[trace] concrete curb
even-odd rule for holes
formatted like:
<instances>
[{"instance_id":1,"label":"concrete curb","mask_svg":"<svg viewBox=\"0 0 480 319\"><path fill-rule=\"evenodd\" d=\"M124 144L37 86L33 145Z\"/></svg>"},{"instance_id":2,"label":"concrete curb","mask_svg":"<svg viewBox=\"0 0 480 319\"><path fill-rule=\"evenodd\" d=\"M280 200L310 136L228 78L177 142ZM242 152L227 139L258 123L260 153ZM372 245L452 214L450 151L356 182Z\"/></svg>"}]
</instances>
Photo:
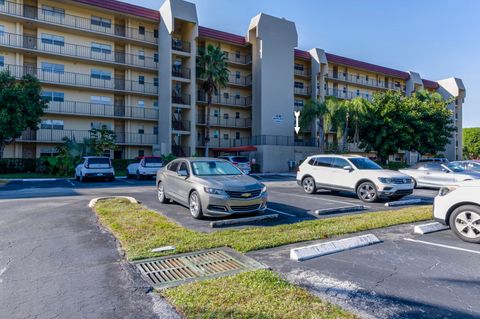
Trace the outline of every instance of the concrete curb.
<instances>
[{"instance_id":1,"label":"concrete curb","mask_svg":"<svg viewBox=\"0 0 480 319\"><path fill-rule=\"evenodd\" d=\"M357 205L353 206L347 206L335 208L331 208L319 209L315 210L313 213L317 215L326 215L336 213L349 212L365 210L367 208L363 205Z\"/></svg>"},{"instance_id":2,"label":"concrete curb","mask_svg":"<svg viewBox=\"0 0 480 319\"><path fill-rule=\"evenodd\" d=\"M371 234L367 234L365 235L357 236L334 241L326 242L309 246L302 247L296 248L290 250L290 259L297 261L302 261L326 255L356 248L367 246L381 242L375 235Z\"/></svg>"},{"instance_id":3,"label":"concrete curb","mask_svg":"<svg viewBox=\"0 0 480 319\"><path fill-rule=\"evenodd\" d=\"M430 223L419 225L414 226L414 233L417 234L421 234L421 235L430 233L444 230L449 229L449 227L440 223L436 222L431 222L433 223Z\"/></svg>"},{"instance_id":4,"label":"concrete curb","mask_svg":"<svg viewBox=\"0 0 480 319\"><path fill-rule=\"evenodd\" d=\"M421 199L410 199L408 200L401 200L393 202L389 202L385 203L385 206L388 207L393 207L397 206L410 205L423 203L423 200Z\"/></svg>"},{"instance_id":5,"label":"concrete curb","mask_svg":"<svg viewBox=\"0 0 480 319\"><path fill-rule=\"evenodd\" d=\"M103 200L109 199L120 198L126 199L132 203L137 204L139 203L135 198L127 196L109 196L105 197L101 197L95 198L90 201L87 207L94 208L98 201Z\"/></svg>"},{"instance_id":6,"label":"concrete curb","mask_svg":"<svg viewBox=\"0 0 480 319\"><path fill-rule=\"evenodd\" d=\"M238 224L264 220L271 219L276 219L278 218L278 214L270 214L266 215L263 215L251 217L240 218L223 220L215 221L210 222L210 227L214 228L219 227Z\"/></svg>"}]
</instances>

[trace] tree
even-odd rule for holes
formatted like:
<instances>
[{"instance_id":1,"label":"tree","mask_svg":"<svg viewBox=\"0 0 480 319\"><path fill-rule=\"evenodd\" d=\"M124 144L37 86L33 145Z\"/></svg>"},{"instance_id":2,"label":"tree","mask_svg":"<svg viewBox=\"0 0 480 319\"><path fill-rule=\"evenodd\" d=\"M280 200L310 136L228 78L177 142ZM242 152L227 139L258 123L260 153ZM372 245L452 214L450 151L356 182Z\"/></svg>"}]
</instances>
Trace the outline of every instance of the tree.
<instances>
[{"instance_id":1,"label":"tree","mask_svg":"<svg viewBox=\"0 0 480 319\"><path fill-rule=\"evenodd\" d=\"M34 76L28 75L23 76L20 81L16 81L7 70L0 73L0 158L3 158L5 147L13 142L22 135L22 132L28 129L37 130L40 119L44 112L44 110L47 106L47 102L41 97L41 87L39 82Z\"/></svg>"},{"instance_id":2,"label":"tree","mask_svg":"<svg viewBox=\"0 0 480 319\"><path fill-rule=\"evenodd\" d=\"M324 150L325 133L324 130L324 118L328 111L326 102L308 100L304 106L300 114L299 123L302 130L306 130L311 124L314 120L317 126L319 142L319 150L321 154Z\"/></svg>"},{"instance_id":3,"label":"tree","mask_svg":"<svg viewBox=\"0 0 480 319\"><path fill-rule=\"evenodd\" d=\"M361 122L367 111L370 102L367 100L359 97L347 102L347 106L349 117L349 126L348 124L347 129L350 125L353 131L353 135L351 136L351 140L357 145L360 141L360 126ZM347 138L349 135L348 130L344 134Z\"/></svg>"},{"instance_id":4,"label":"tree","mask_svg":"<svg viewBox=\"0 0 480 319\"><path fill-rule=\"evenodd\" d=\"M210 44L206 49L199 50L199 55L197 59L197 74L202 83L202 87L207 96L206 115L205 155L209 156L210 128L210 108L212 100L212 96L215 92L219 92L220 89L225 87L229 79L229 72L227 62L227 56L221 49Z\"/></svg>"},{"instance_id":5,"label":"tree","mask_svg":"<svg viewBox=\"0 0 480 319\"><path fill-rule=\"evenodd\" d=\"M85 144L90 148L89 151L92 155L98 156L103 155L105 150L115 150L117 146L116 143L116 135L113 131L103 127L99 129L93 127L90 131L90 138L85 140Z\"/></svg>"},{"instance_id":6,"label":"tree","mask_svg":"<svg viewBox=\"0 0 480 319\"><path fill-rule=\"evenodd\" d=\"M480 127L474 128L463 128L463 154L466 159L478 159L480 156Z\"/></svg>"},{"instance_id":7,"label":"tree","mask_svg":"<svg viewBox=\"0 0 480 319\"><path fill-rule=\"evenodd\" d=\"M338 143L338 138L342 138L344 135L346 125L348 125L347 116L346 101L338 99L334 97L327 97L326 103L328 111L325 116L325 126L329 132L334 132L334 138L335 143Z\"/></svg>"}]
</instances>

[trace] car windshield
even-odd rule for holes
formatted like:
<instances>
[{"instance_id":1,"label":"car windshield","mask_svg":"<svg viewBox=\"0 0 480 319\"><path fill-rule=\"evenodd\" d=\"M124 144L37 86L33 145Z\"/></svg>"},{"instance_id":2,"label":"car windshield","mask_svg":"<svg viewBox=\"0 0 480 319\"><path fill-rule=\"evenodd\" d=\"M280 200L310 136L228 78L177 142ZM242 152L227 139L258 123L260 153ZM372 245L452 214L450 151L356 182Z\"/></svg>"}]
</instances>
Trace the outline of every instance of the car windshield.
<instances>
[{"instance_id":1,"label":"car windshield","mask_svg":"<svg viewBox=\"0 0 480 319\"><path fill-rule=\"evenodd\" d=\"M148 164L154 166L158 166L162 164L162 158L160 157L151 157L149 158L145 158L145 164Z\"/></svg>"},{"instance_id":2,"label":"car windshield","mask_svg":"<svg viewBox=\"0 0 480 319\"><path fill-rule=\"evenodd\" d=\"M378 164L367 158L359 157L357 158L349 158L349 159L354 165L357 169L362 170L375 170L382 169L382 167L378 165Z\"/></svg>"},{"instance_id":3,"label":"car windshield","mask_svg":"<svg viewBox=\"0 0 480 319\"><path fill-rule=\"evenodd\" d=\"M88 161L89 164L103 164L110 165L110 159L108 158L89 158Z\"/></svg>"},{"instance_id":4,"label":"car windshield","mask_svg":"<svg viewBox=\"0 0 480 319\"><path fill-rule=\"evenodd\" d=\"M462 172L466 170L463 168L458 164L451 163L445 166L449 167L448 168L454 172Z\"/></svg>"},{"instance_id":5,"label":"car windshield","mask_svg":"<svg viewBox=\"0 0 480 319\"><path fill-rule=\"evenodd\" d=\"M212 176L233 175L242 175L241 171L229 162L223 161L193 161L192 164L193 174L199 176Z\"/></svg>"}]
</instances>

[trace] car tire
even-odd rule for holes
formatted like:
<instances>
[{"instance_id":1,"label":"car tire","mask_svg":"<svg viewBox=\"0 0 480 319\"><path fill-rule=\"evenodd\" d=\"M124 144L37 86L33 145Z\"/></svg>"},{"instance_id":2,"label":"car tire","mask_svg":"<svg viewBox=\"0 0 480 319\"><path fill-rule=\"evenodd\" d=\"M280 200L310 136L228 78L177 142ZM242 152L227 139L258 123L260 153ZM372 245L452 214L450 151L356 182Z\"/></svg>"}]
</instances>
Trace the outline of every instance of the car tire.
<instances>
[{"instance_id":1,"label":"car tire","mask_svg":"<svg viewBox=\"0 0 480 319\"><path fill-rule=\"evenodd\" d=\"M115 178L116 177L110 177L106 179L108 180L106 181L113 182L114 182Z\"/></svg>"},{"instance_id":2,"label":"car tire","mask_svg":"<svg viewBox=\"0 0 480 319\"><path fill-rule=\"evenodd\" d=\"M75 180L78 181L81 179L79 177L76 173L75 175Z\"/></svg>"},{"instance_id":3,"label":"car tire","mask_svg":"<svg viewBox=\"0 0 480 319\"><path fill-rule=\"evenodd\" d=\"M126 177L127 179L131 179L132 177L132 176L129 171L128 168L126 172Z\"/></svg>"},{"instance_id":4,"label":"car tire","mask_svg":"<svg viewBox=\"0 0 480 319\"><path fill-rule=\"evenodd\" d=\"M359 199L365 202L370 202L368 203L374 202L378 200L378 193L376 187L372 182L367 181L362 183L357 187L356 192Z\"/></svg>"},{"instance_id":5,"label":"car tire","mask_svg":"<svg viewBox=\"0 0 480 319\"><path fill-rule=\"evenodd\" d=\"M170 201L167 197L165 193L165 188L164 190L163 183L161 182L159 182L157 186L157 197L160 203L161 203L165 204L170 202Z\"/></svg>"},{"instance_id":6,"label":"car tire","mask_svg":"<svg viewBox=\"0 0 480 319\"><path fill-rule=\"evenodd\" d=\"M462 240L466 242L473 243L480 243L480 207L475 205L466 205L458 207L454 210L450 216L449 220L449 224L453 232Z\"/></svg>"},{"instance_id":7,"label":"car tire","mask_svg":"<svg viewBox=\"0 0 480 319\"><path fill-rule=\"evenodd\" d=\"M202 219L203 217L202 206L201 202L200 197L197 191L192 191L189 197L189 209L191 214L193 218L198 219Z\"/></svg>"},{"instance_id":8,"label":"car tire","mask_svg":"<svg viewBox=\"0 0 480 319\"><path fill-rule=\"evenodd\" d=\"M306 176L302 181L302 186L305 192L309 194L313 194L317 192L315 181L313 178L314 177Z\"/></svg>"}]
</instances>

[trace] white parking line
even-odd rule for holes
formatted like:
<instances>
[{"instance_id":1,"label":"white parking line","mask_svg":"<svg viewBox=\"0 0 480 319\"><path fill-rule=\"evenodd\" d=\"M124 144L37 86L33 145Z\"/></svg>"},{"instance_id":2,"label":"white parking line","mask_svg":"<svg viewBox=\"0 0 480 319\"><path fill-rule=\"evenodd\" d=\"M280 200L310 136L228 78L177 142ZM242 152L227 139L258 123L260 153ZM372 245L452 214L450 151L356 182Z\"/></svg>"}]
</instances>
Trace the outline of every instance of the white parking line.
<instances>
[{"instance_id":1,"label":"white parking line","mask_svg":"<svg viewBox=\"0 0 480 319\"><path fill-rule=\"evenodd\" d=\"M119 178L115 179L126 183L132 184L136 184L133 182L129 181L125 179L117 179Z\"/></svg>"},{"instance_id":2,"label":"white parking line","mask_svg":"<svg viewBox=\"0 0 480 319\"><path fill-rule=\"evenodd\" d=\"M75 185L71 180L67 179L65 180L73 187L75 187Z\"/></svg>"},{"instance_id":3,"label":"white parking line","mask_svg":"<svg viewBox=\"0 0 480 319\"><path fill-rule=\"evenodd\" d=\"M323 198L323 197L316 198L306 195L294 194L279 192L270 190L269 193L275 193L285 195L301 197L312 199L319 199L319 200L332 202L351 205L356 205L357 203L345 201L341 201Z\"/></svg>"},{"instance_id":4,"label":"white parking line","mask_svg":"<svg viewBox=\"0 0 480 319\"><path fill-rule=\"evenodd\" d=\"M421 243L424 244L434 246L451 249L460 251L473 253L476 254L480 254L480 251L477 251L463 248L452 246L441 244L434 243L425 241L417 240L409 238L404 238L405 241Z\"/></svg>"},{"instance_id":5,"label":"white parking line","mask_svg":"<svg viewBox=\"0 0 480 319\"><path fill-rule=\"evenodd\" d=\"M267 210L269 210L275 212L279 214L285 215L291 217L298 217L295 215L287 213L277 210L271 208L267 208Z\"/></svg>"}]
</instances>

